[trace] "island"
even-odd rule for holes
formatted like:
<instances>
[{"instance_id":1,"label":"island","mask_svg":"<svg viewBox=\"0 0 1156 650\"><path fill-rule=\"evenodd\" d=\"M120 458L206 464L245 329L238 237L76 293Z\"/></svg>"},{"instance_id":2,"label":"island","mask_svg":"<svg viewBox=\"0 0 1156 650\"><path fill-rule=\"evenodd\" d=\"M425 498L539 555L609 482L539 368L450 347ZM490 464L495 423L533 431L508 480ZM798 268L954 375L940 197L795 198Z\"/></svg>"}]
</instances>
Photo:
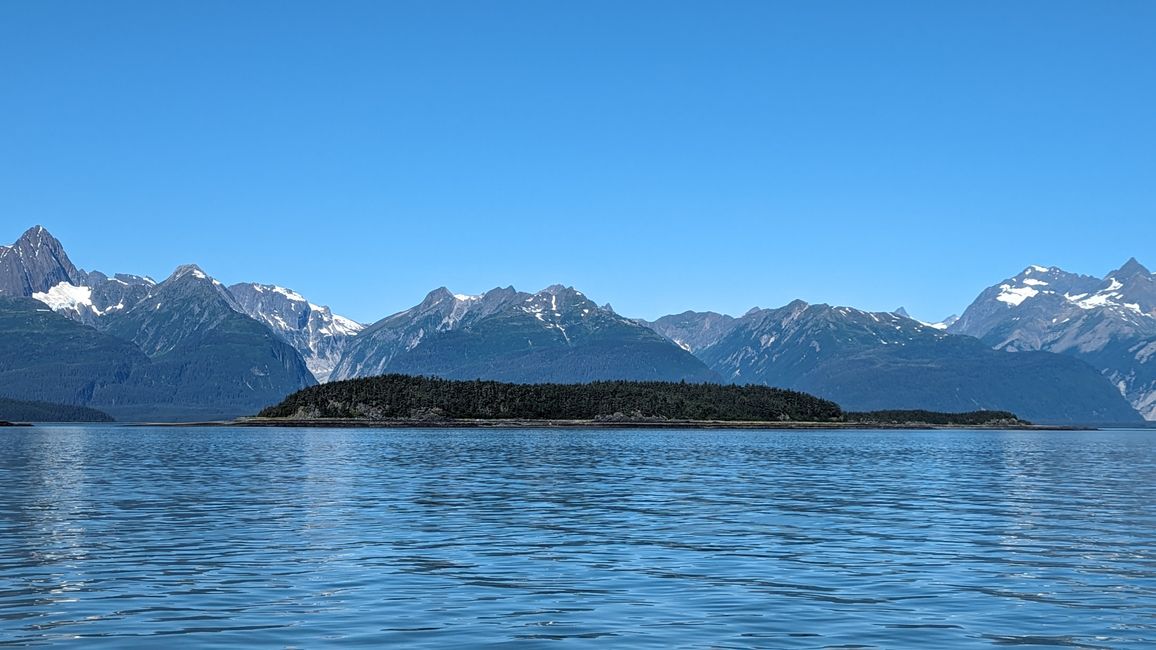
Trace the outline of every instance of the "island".
<instances>
[{"instance_id":1,"label":"island","mask_svg":"<svg viewBox=\"0 0 1156 650\"><path fill-rule=\"evenodd\" d=\"M662 428L925 428L948 427L1003 428L1068 428L1036 426L1007 411L981 411L954 413L908 410L847 412L834 402L801 392L757 385L638 381L603 381L580 384L521 384L482 380L457 380L393 374L321 384L302 389L256 415L231 423L250 426L508 428L529 427Z\"/></svg>"}]
</instances>

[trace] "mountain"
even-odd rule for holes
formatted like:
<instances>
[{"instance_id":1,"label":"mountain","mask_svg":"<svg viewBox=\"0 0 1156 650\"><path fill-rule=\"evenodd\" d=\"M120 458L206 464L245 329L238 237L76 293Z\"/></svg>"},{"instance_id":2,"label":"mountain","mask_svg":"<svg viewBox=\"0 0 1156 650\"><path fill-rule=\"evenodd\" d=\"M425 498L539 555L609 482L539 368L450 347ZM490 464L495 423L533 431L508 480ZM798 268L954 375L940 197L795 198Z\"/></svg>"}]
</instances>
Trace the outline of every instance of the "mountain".
<instances>
[{"instance_id":1,"label":"mountain","mask_svg":"<svg viewBox=\"0 0 1156 650\"><path fill-rule=\"evenodd\" d=\"M151 295L157 283L148 277L126 274L107 275L98 271L87 272L74 266L58 240L38 225L26 232L12 247L0 247L0 295L29 296L41 301L58 313L82 323L103 329L108 316L132 307ZM328 308L312 304L296 293L276 286L248 283L231 286L225 301L236 302L232 306L267 325L279 336L300 352L313 375L320 381L325 381L343 351L349 337L356 334L363 326L340 316L333 315Z\"/></svg>"},{"instance_id":2,"label":"mountain","mask_svg":"<svg viewBox=\"0 0 1156 650\"><path fill-rule=\"evenodd\" d=\"M680 314L664 316L653 322L638 319L637 322L655 331L688 352L694 353L716 342L728 333L735 325L737 319L731 316L710 312L701 312L687 311Z\"/></svg>"},{"instance_id":3,"label":"mountain","mask_svg":"<svg viewBox=\"0 0 1156 650\"><path fill-rule=\"evenodd\" d=\"M949 330L954 333L974 336L995 349L1009 352L1046 351L1067 355L1087 362L1102 372L1146 419L1156 420L1156 328L1156 276L1133 258L1121 267L1102 278L1071 273L1056 267L1029 266L1020 273L984 290Z\"/></svg>"},{"instance_id":4,"label":"mountain","mask_svg":"<svg viewBox=\"0 0 1156 650\"><path fill-rule=\"evenodd\" d=\"M115 316L105 333L56 313L42 303L30 298L0 297L0 395L13 399L49 402L100 409L123 421L221 419L252 413L298 389L315 383L296 351L257 322L210 297L216 290L209 279L187 270L160 284L150 300Z\"/></svg>"},{"instance_id":5,"label":"mountain","mask_svg":"<svg viewBox=\"0 0 1156 650\"><path fill-rule=\"evenodd\" d=\"M922 409L939 411L1006 410L1036 422L1129 422L1139 417L1096 371L1082 362L1053 354L1008 355L992 350L974 338L954 335L894 313L876 313L797 301L778 309L755 309L733 322L727 332L695 353L726 381L767 385L808 392L836 402L850 410ZM694 320L680 314L681 323Z\"/></svg>"},{"instance_id":6,"label":"mountain","mask_svg":"<svg viewBox=\"0 0 1156 650\"><path fill-rule=\"evenodd\" d=\"M310 371L318 382L325 383L353 337L363 330L364 326L349 319L335 314L327 307L315 305L294 291L273 285L244 283L230 286L229 291L247 315L263 323L300 353Z\"/></svg>"},{"instance_id":7,"label":"mountain","mask_svg":"<svg viewBox=\"0 0 1156 650\"><path fill-rule=\"evenodd\" d=\"M12 246L0 246L0 295L24 297L32 297L50 306L53 310L77 321L92 325L103 314L123 309L141 299L155 283L150 279L138 276L119 274L111 277L99 272L87 272L76 267L69 258L62 244L40 225L27 230Z\"/></svg>"},{"instance_id":8,"label":"mountain","mask_svg":"<svg viewBox=\"0 0 1156 650\"><path fill-rule=\"evenodd\" d=\"M419 305L371 324L354 339L331 375L334 380L394 373L434 376L451 379L487 379L519 383L549 382L574 383L614 379L704 382L719 378L689 353L649 329L591 301L574 288L555 285L534 294L519 292L512 287L496 288L477 296L455 295L443 287L429 293Z\"/></svg>"},{"instance_id":9,"label":"mountain","mask_svg":"<svg viewBox=\"0 0 1156 650\"><path fill-rule=\"evenodd\" d=\"M13 246L0 248L0 276L6 298L0 310L0 396L99 408L122 420L217 419L249 414L315 381L300 354L269 327L248 316L233 294L194 265L182 267L160 285L147 277L82 271L72 264L59 241L40 226L27 231Z\"/></svg>"},{"instance_id":10,"label":"mountain","mask_svg":"<svg viewBox=\"0 0 1156 650\"><path fill-rule=\"evenodd\" d=\"M1136 412L1156 418L1156 276L1134 259L1102 279L1035 266L983 292L958 321L927 324L906 317L796 302L777 310L755 309L738 318L710 312L686 312L649 322L628 320L571 288L556 285L532 294L501 287L477 296L456 295L443 288L430 293L421 304L365 328L276 285L240 284L227 288L193 265L182 267L161 284L143 276L85 271L72 264L59 241L38 225L0 253L0 396L98 408L120 419L209 419L249 413L317 381L394 373L513 382L583 382L607 379L757 383L813 392L854 409L1007 410L1041 421L1128 421Z\"/></svg>"},{"instance_id":11,"label":"mountain","mask_svg":"<svg viewBox=\"0 0 1156 650\"><path fill-rule=\"evenodd\" d=\"M144 406L154 402L173 405L170 411L181 411L181 417L213 419L252 413L296 390L316 383L298 352L261 323L249 317L227 289L193 264L178 268L169 278L154 287L147 297L130 308L110 314L102 325L104 332L131 343L150 358L151 364L137 373L153 391L150 395L124 395L122 400Z\"/></svg>"},{"instance_id":12,"label":"mountain","mask_svg":"<svg viewBox=\"0 0 1156 650\"><path fill-rule=\"evenodd\" d=\"M44 292L62 282L71 282L78 277L78 271L68 258L60 242L41 226L36 226L26 231L12 246L0 246L0 295L28 297L37 292Z\"/></svg>"}]
</instances>

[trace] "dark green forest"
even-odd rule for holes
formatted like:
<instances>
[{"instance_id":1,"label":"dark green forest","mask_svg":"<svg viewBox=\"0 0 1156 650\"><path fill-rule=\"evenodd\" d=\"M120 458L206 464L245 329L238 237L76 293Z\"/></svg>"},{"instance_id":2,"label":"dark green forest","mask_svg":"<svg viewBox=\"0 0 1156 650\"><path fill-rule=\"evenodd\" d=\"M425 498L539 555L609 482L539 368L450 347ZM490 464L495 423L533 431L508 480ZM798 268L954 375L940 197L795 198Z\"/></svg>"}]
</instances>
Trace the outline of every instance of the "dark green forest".
<instances>
[{"instance_id":1,"label":"dark green forest","mask_svg":"<svg viewBox=\"0 0 1156 650\"><path fill-rule=\"evenodd\" d=\"M114 419L104 412L93 409L78 406L35 401L25 401L0 398L0 420L23 422L110 422Z\"/></svg>"},{"instance_id":2,"label":"dark green forest","mask_svg":"<svg viewBox=\"0 0 1156 650\"><path fill-rule=\"evenodd\" d=\"M277 405L262 410L261 417L392 419L637 419L761 421L839 421L844 413L837 404L801 392L751 385L747 386L695 383L608 381L583 384L518 384L479 380L461 381L395 374L329 383L299 390Z\"/></svg>"},{"instance_id":3,"label":"dark green forest","mask_svg":"<svg viewBox=\"0 0 1156 650\"><path fill-rule=\"evenodd\" d=\"M960 413L946 413L923 410L883 410L867 412L845 412L845 421L869 424L902 424L913 423L937 425L963 425L974 426L1008 424L1026 424L1013 413L1006 411L976 411Z\"/></svg>"}]
</instances>

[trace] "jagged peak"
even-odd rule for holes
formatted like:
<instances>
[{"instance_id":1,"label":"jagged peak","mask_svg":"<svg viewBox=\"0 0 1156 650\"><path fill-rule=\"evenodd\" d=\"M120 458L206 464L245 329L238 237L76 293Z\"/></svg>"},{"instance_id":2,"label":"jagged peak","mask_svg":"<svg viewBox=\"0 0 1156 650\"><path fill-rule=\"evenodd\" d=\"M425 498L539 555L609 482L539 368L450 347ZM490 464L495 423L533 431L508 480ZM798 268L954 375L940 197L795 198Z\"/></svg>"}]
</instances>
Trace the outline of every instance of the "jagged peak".
<instances>
[{"instance_id":1,"label":"jagged peak","mask_svg":"<svg viewBox=\"0 0 1156 650\"><path fill-rule=\"evenodd\" d=\"M177 267L166 281L170 281L182 278L186 276L191 276L197 279L204 280L212 280L197 264L184 264Z\"/></svg>"},{"instance_id":2,"label":"jagged peak","mask_svg":"<svg viewBox=\"0 0 1156 650\"><path fill-rule=\"evenodd\" d=\"M903 306L900 306L892 312L896 315L906 318L912 318L911 316Z\"/></svg>"},{"instance_id":3,"label":"jagged peak","mask_svg":"<svg viewBox=\"0 0 1156 650\"><path fill-rule=\"evenodd\" d=\"M27 230L21 235L20 239L25 239L29 240L36 239L41 239L46 235L52 237L50 233L41 225L35 225Z\"/></svg>"},{"instance_id":4,"label":"jagged peak","mask_svg":"<svg viewBox=\"0 0 1156 650\"><path fill-rule=\"evenodd\" d=\"M559 284L553 284L539 291L536 295L562 295L571 294L579 296L585 296L579 291L570 286Z\"/></svg>"},{"instance_id":5,"label":"jagged peak","mask_svg":"<svg viewBox=\"0 0 1156 650\"><path fill-rule=\"evenodd\" d=\"M429 292L418 306L420 308L427 308L443 302L455 300L454 294L445 286L441 286Z\"/></svg>"},{"instance_id":6,"label":"jagged peak","mask_svg":"<svg viewBox=\"0 0 1156 650\"><path fill-rule=\"evenodd\" d=\"M47 246L55 251L62 251L62 246L59 240L52 235L47 229L40 225L36 225L26 230L16 241L11 247L2 247L5 248L23 248L38 249L47 244Z\"/></svg>"},{"instance_id":7,"label":"jagged peak","mask_svg":"<svg viewBox=\"0 0 1156 650\"><path fill-rule=\"evenodd\" d=\"M1124 278L1128 278L1140 275L1151 275L1151 272L1134 257L1132 257L1121 267L1109 275L1111 277Z\"/></svg>"}]
</instances>

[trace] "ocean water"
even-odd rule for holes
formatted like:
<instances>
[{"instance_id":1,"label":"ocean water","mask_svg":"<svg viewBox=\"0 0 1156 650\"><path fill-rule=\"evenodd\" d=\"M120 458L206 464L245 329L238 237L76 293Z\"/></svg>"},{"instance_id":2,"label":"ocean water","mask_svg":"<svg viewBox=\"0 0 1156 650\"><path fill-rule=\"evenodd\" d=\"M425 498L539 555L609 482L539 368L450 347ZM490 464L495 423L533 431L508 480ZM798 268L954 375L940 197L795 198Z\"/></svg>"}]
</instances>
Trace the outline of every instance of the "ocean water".
<instances>
[{"instance_id":1,"label":"ocean water","mask_svg":"<svg viewBox=\"0 0 1156 650\"><path fill-rule=\"evenodd\" d=\"M1156 647L1156 431L1045 432L1017 431L876 431L356 430L64 426L0 430L0 645L61 645L79 647L262 647L386 646L905 648L1012 646Z\"/></svg>"}]
</instances>

